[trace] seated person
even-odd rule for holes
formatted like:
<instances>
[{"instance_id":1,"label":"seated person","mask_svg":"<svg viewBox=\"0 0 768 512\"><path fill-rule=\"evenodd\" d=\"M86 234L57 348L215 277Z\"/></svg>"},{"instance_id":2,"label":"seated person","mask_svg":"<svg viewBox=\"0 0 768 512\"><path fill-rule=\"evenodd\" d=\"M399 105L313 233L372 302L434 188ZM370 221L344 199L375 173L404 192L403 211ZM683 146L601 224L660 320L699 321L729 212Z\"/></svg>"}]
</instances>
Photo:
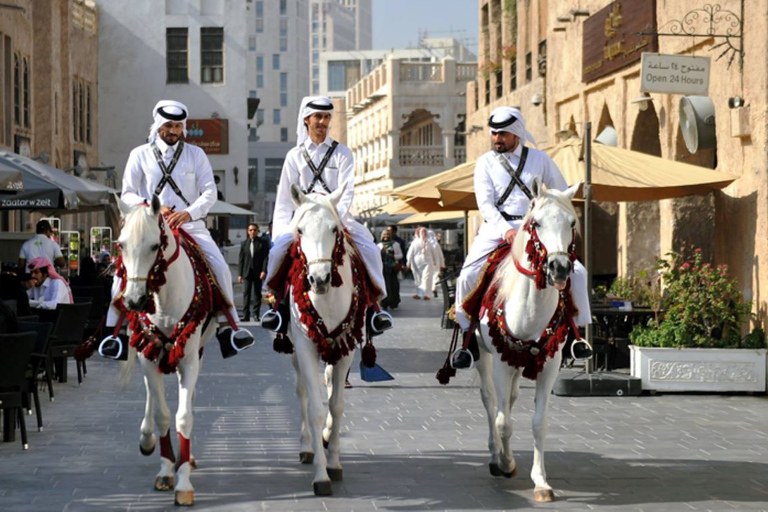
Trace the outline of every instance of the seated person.
<instances>
[{"instance_id":1,"label":"seated person","mask_svg":"<svg viewBox=\"0 0 768 512\"><path fill-rule=\"evenodd\" d=\"M35 282L33 287L27 290L30 306L34 308L48 309L53 310L59 303L72 304L73 302L71 291L67 282L55 270L51 262L46 257L37 257L31 261L28 267Z\"/></svg>"},{"instance_id":2,"label":"seated person","mask_svg":"<svg viewBox=\"0 0 768 512\"><path fill-rule=\"evenodd\" d=\"M20 270L15 266L3 267L2 273L0 273L0 300L12 300L16 301L16 316L28 316L32 314L29 303L29 299L26 290L32 286L31 275Z\"/></svg>"}]
</instances>

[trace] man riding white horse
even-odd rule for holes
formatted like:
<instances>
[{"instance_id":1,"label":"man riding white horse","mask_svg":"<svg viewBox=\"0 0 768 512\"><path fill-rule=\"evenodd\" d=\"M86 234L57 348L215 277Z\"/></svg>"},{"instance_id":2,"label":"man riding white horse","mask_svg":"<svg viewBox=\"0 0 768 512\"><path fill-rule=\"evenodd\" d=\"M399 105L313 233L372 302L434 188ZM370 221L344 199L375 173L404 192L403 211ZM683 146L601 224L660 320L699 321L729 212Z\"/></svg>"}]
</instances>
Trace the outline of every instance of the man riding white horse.
<instances>
[{"instance_id":1,"label":"man riding white horse","mask_svg":"<svg viewBox=\"0 0 768 512\"><path fill-rule=\"evenodd\" d=\"M154 194L158 197L162 206L161 213L165 214L172 229L181 228L193 237L202 250L223 295L230 305L228 314L219 313L218 319L220 326L217 336L224 345L230 343L236 348L236 352L226 352L227 357L252 345L254 340L249 331L239 329L236 322L239 317L234 304L231 272L220 250L212 239L204 221L206 215L217 199L217 191L210 162L202 149L181 140L187 133L186 124L189 112L185 104L170 100L160 100L153 109L154 122L151 127L147 143L135 148L130 154L123 176L121 200L129 206L151 203ZM126 353L119 338L108 336L102 342L98 352L105 357L114 358ZM117 324L119 312L111 305L107 317L106 325L111 328ZM116 297L121 290L122 279L115 277L111 296Z\"/></svg>"},{"instance_id":2,"label":"man riding white horse","mask_svg":"<svg viewBox=\"0 0 768 512\"><path fill-rule=\"evenodd\" d=\"M297 121L297 145L289 151L286 157L278 187L273 218L273 245L269 254L267 278L267 284L280 268L287 253L294 241L294 235L290 228L290 222L296 208L291 197L291 186L297 184L304 194L314 193L329 194L344 185L344 191L337 205L338 213L362 258L372 282L383 294L376 301L384 299L386 289L381 256L370 232L353 218L350 212L354 195L354 159L350 150L327 135L333 111L333 104L329 98L320 96L303 98ZM278 310L270 310L261 319L262 327L275 331L284 331L287 327L287 308L282 304ZM372 307L368 314L368 327L371 334L379 334L393 326L392 317L387 313ZM279 296L282 290L274 290Z\"/></svg>"},{"instance_id":3,"label":"man riding white horse","mask_svg":"<svg viewBox=\"0 0 768 512\"><path fill-rule=\"evenodd\" d=\"M474 174L474 185L477 204L484 221L472 244L457 281L455 316L464 333L464 340L469 336L469 351L457 351L452 362L453 368L466 369L480 356L474 331L470 334L471 317L463 308L464 301L477 285L488 257L503 241L511 245L531 204L532 196L530 189L536 176L548 187L563 191L567 188L565 180L557 167L545 152L523 145L527 140L536 145L534 138L526 128L525 121L519 109L508 107L498 107L492 113L489 120L489 128L493 149L480 157L477 161ZM571 275L573 296L580 315L575 319L577 325L586 325L591 317L586 286L586 270L577 260Z\"/></svg>"}]
</instances>

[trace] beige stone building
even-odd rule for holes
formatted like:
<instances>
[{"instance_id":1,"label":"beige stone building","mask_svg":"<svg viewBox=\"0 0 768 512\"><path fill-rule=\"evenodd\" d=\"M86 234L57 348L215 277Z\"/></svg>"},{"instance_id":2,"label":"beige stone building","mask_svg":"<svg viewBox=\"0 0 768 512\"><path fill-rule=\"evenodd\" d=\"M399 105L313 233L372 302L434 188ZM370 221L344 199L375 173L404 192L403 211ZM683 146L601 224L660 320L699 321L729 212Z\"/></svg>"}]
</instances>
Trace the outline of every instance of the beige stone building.
<instances>
[{"instance_id":1,"label":"beige stone building","mask_svg":"<svg viewBox=\"0 0 768 512\"><path fill-rule=\"evenodd\" d=\"M92 167L99 167L97 149L98 135L97 114L97 67L98 17L94 0L9 0L0 5L0 147L41 161L57 168L75 170L85 178L90 177L104 183L105 173L94 173ZM30 222L27 212L10 211L0 213L0 229L7 231L23 230ZM103 214L67 215L62 221L62 229L85 228L103 223Z\"/></svg>"},{"instance_id":2,"label":"beige stone building","mask_svg":"<svg viewBox=\"0 0 768 512\"><path fill-rule=\"evenodd\" d=\"M475 63L456 62L451 56L439 62L408 62L389 58L346 92L347 117L346 140L355 157L355 207L358 212L365 212L388 202L389 198L379 194L396 187L452 167L465 161L465 94L467 82L474 79L477 67Z\"/></svg>"},{"instance_id":3,"label":"beige stone building","mask_svg":"<svg viewBox=\"0 0 768 512\"><path fill-rule=\"evenodd\" d=\"M585 122L592 122L593 138L612 126L618 147L694 164L738 176L731 186L710 195L643 203L599 203L593 224L595 232L593 247L595 274L635 275L652 266L655 255L696 246L717 263L727 263L748 298L753 300L761 322L765 320L768 271L762 260L768 257L768 166L766 120L768 69L768 22L766 1L725 0L715 4L700 0L673 2L666 0L479 0L480 22L479 73L467 90L467 124L472 132L467 139L468 159L473 159L489 149L489 137L485 128L490 111L498 105L520 106L541 149L554 144L568 131L583 137ZM643 52L710 58L708 99L663 92L641 93L641 56Z\"/></svg>"}]
</instances>

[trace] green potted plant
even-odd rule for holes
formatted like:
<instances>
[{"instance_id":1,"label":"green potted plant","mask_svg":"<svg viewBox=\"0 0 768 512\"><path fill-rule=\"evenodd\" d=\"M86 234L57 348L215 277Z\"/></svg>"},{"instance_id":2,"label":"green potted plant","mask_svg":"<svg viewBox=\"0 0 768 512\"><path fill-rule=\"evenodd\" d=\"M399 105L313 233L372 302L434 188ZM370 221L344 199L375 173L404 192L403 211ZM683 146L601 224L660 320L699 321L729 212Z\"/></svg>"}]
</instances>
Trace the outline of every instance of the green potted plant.
<instances>
[{"instance_id":1,"label":"green potted plant","mask_svg":"<svg viewBox=\"0 0 768 512\"><path fill-rule=\"evenodd\" d=\"M764 333L759 327L743 338L742 333L752 318L752 303L744 299L735 279L729 276L727 265L714 266L703 261L701 250L697 248L688 260L676 253L669 253L667 258L657 258L656 269L663 284L664 291L661 300L662 316L658 315L645 326L636 326L630 334L632 375L642 379L643 389L663 391L766 391L766 354Z\"/></svg>"}]
</instances>

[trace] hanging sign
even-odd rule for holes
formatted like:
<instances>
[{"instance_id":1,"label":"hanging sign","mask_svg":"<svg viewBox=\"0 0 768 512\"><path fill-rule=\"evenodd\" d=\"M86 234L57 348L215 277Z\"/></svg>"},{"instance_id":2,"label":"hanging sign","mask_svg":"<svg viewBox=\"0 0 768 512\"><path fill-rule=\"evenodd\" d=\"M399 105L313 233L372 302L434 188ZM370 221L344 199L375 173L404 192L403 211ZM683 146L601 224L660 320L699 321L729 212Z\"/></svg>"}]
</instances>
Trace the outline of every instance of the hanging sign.
<instances>
[{"instance_id":1,"label":"hanging sign","mask_svg":"<svg viewBox=\"0 0 768 512\"><path fill-rule=\"evenodd\" d=\"M710 57L695 57L679 55L669 55L650 53L642 53L642 59L641 92L695 95L708 95L710 71Z\"/></svg>"}]
</instances>

